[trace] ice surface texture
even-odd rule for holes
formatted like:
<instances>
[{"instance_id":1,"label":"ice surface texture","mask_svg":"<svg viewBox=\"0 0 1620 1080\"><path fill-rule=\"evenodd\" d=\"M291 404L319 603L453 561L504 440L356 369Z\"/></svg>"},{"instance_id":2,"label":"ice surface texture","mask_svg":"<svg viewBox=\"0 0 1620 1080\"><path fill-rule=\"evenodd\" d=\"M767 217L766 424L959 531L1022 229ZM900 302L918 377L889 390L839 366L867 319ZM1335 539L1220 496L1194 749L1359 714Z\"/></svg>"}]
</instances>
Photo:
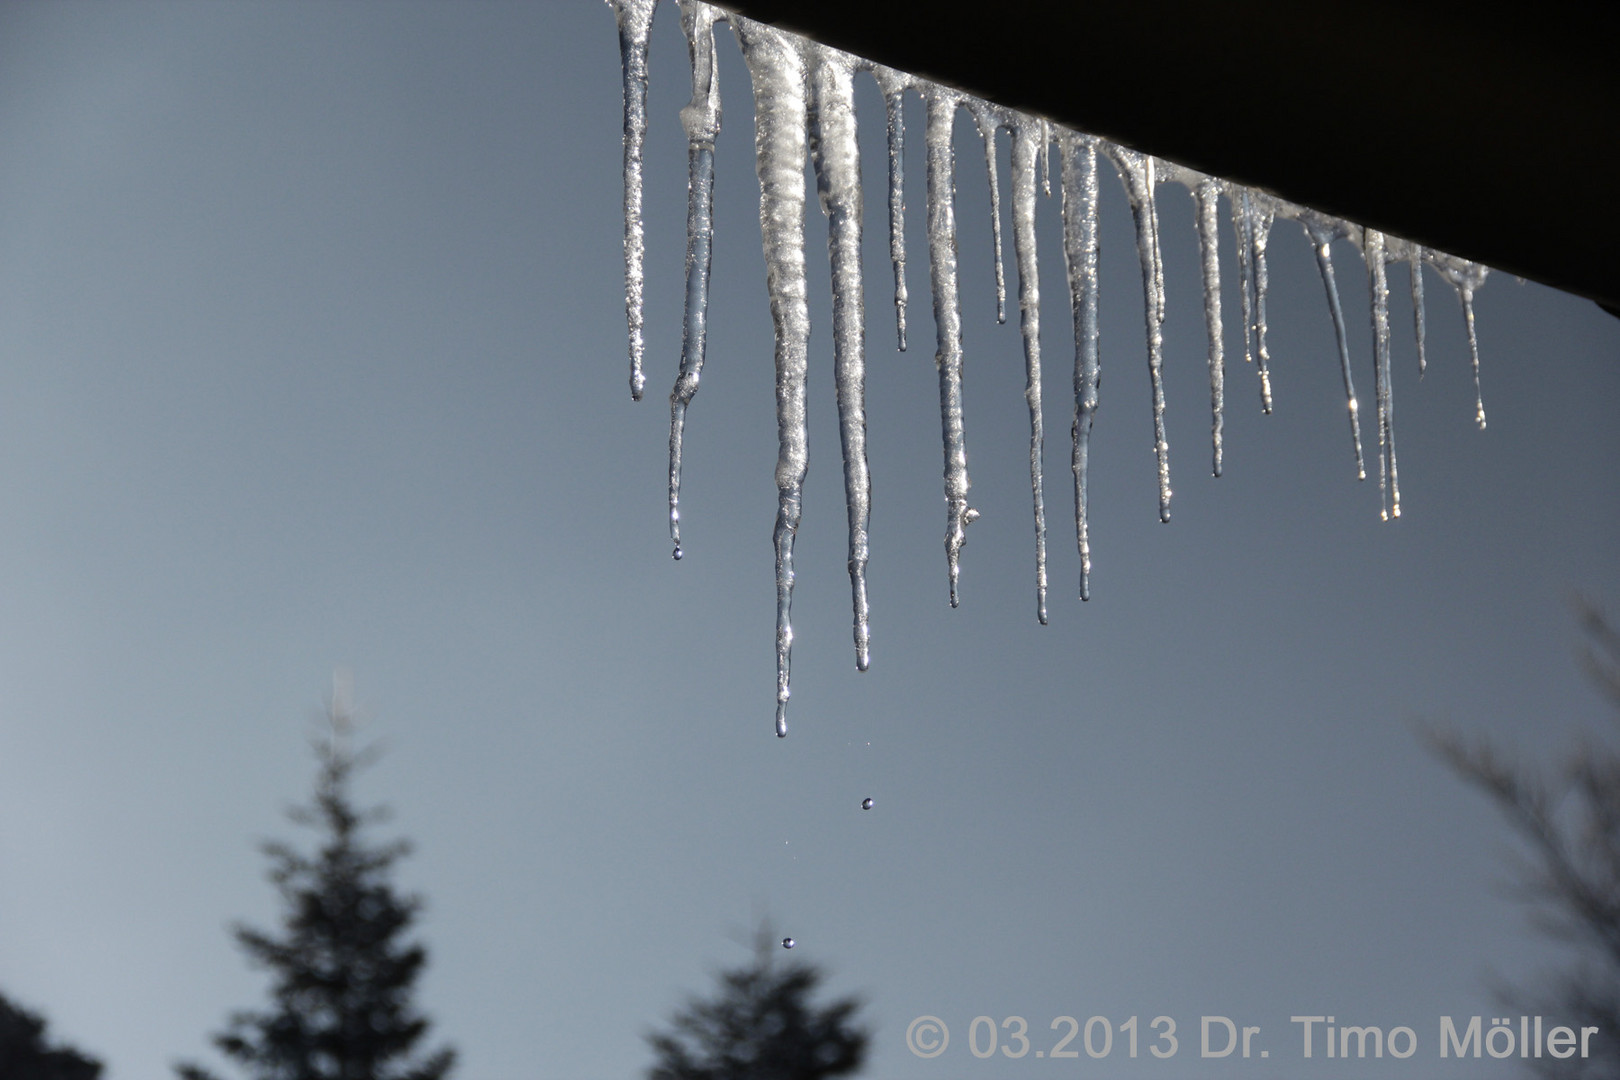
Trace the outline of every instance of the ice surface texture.
<instances>
[{"instance_id":1,"label":"ice surface texture","mask_svg":"<svg viewBox=\"0 0 1620 1080\"><path fill-rule=\"evenodd\" d=\"M1169 449L1164 426L1163 327L1166 305L1156 188L1167 181L1185 186L1193 195L1202 269L1210 386L1212 474L1222 475L1225 372L1219 251L1219 200L1227 201L1236 249L1245 363L1256 366L1262 411L1274 409L1267 331L1268 243L1279 218L1298 222L1315 252L1338 347L1357 477L1365 479L1360 419L1331 247L1343 239L1359 249L1369 275L1382 516L1400 516L1390 352L1388 264L1407 264L1420 375L1426 366L1423 265L1452 285L1461 303L1476 388L1476 423L1485 426L1473 303L1487 268L1090 135L856 57L695 0L678 0L691 63L693 97L680 114L689 139L689 197L684 328L679 372L670 398L669 521L674 558L681 558L679 503L683 431L703 366L711 250L714 149L721 117L713 30L723 21L734 29L752 82L761 229L775 339L778 507L774 534L777 604L777 735L786 735L792 636L793 551L808 460L805 402L809 327L805 274L806 158L810 159L827 228L832 278L835 378L846 491L856 667L865 671L871 659L867 577L871 500L865 421L865 318L861 264L863 193L852 80L869 71L884 98L887 141L888 219L898 348L907 349L906 246L904 232L904 97L909 90L922 98L926 120L926 219L940 399L949 603L960 604L961 550L978 511L970 507L955 209L956 167L953 138L957 112L966 109L983 141L992 208L997 321L1006 320L996 133L1010 137L1010 200L1028 410L1038 620L1048 621L1039 293L1035 228L1036 180L1051 195L1051 149L1058 149L1064 261L1075 339L1071 449L1081 600L1090 597L1091 553L1086 507L1090 436L1099 403L1098 161L1107 160L1121 179L1132 211L1142 278L1160 519L1170 520ZM644 385L642 149L646 127L647 47L656 0L608 0L618 24L624 85L625 280L632 396L639 399Z\"/></svg>"}]
</instances>

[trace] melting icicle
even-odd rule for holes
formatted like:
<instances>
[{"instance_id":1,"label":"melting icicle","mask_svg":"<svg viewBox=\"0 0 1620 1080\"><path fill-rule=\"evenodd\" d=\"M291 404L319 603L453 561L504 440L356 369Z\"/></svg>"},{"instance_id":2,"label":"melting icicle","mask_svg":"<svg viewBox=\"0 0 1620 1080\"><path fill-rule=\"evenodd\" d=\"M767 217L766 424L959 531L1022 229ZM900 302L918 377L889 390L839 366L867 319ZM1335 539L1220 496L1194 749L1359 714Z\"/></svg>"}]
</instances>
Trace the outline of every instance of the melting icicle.
<instances>
[{"instance_id":1,"label":"melting icicle","mask_svg":"<svg viewBox=\"0 0 1620 1080\"><path fill-rule=\"evenodd\" d=\"M911 76L874 63L871 70L885 100L888 152L890 252L894 275L898 349L903 352L907 349L906 317L907 293L905 275L906 259L904 225L904 128L903 97L905 89L912 84Z\"/></svg>"},{"instance_id":2,"label":"melting icicle","mask_svg":"<svg viewBox=\"0 0 1620 1080\"><path fill-rule=\"evenodd\" d=\"M1107 148L1125 186L1136 228L1137 244L1143 279L1145 319L1151 388L1161 521L1169 522L1171 490L1169 480L1168 447L1164 422L1165 401L1162 376L1163 322L1165 311L1164 282L1156 203L1155 158L1111 143Z\"/></svg>"},{"instance_id":3,"label":"melting icicle","mask_svg":"<svg viewBox=\"0 0 1620 1080\"><path fill-rule=\"evenodd\" d=\"M1231 201L1240 281L1240 304L1244 327L1244 343L1245 363L1254 363L1258 354L1263 412L1268 415L1272 412L1272 397L1267 357L1263 349L1257 352L1254 347L1255 332L1258 320L1258 291L1253 247L1254 225L1254 209L1250 189L1233 185L1228 189L1237 192Z\"/></svg>"},{"instance_id":4,"label":"melting icicle","mask_svg":"<svg viewBox=\"0 0 1620 1080\"><path fill-rule=\"evenodd\" d=\"M1040 342L1039 338L1040 302L1035 224L1036 153L1044 154L1045 122L1024 118L1011 127L1011 165L1013 239L1018 273L1020 322L1026 363L1025 397L1030 419L1030 469L1036 548L1037 616L1043 626L1048 622L1046 599L1047 588L1046 541L1043 482L1044 431L1043 426Z\"/></svg>"},{"instance_id":5,"label":"melting icicle","mask_svg":"<svg viewBox=\"0 0 1620 1080\"><path fill-rule=\"evenodd\" d=\"M1074 476L1077 544L1081 560L1080 599L1089 600L1090 549L1087 512L1087 481L1089 458L1089 438L1099 400L1100 365L1099 358L1098 284L1097 139L1064 130L1059 136L1061 163L1061 190L1065 262L1074 321L1076 353L1074 372L1075 411L1072 432L1072 471Z\"/></svg>"},{"instance_id":6,"label":"melting icicle","mask_svg":"<svg viewBox=\"0 0 1620 1080\"><path fill-rule=\"evenodd\" d=\"M785 738L792 632L793 546L802 511L802 487L808 464L806 405L807 354L809 333L804 256L805 162L807 129L803 40L739 16L733 22L751 78L756 106L756 166L761 189L760 218L775 339L776 394L779 452L775 475L780 501L774 532L777 603L777 735Z\"/></svg>"},{"instance_id":7,"label":"melting icicle","mask_svg":"<svg viewBox=\"0 0 1620 1080\"><path fill-rule=\"evenodd\" d=\"M933 84L926 86L927 213L932 291L937 339L936 365L938 369L944 460L944 481L948 515L945 542L948 564L950 605L958 606L959 557L967 526L979 516L967 503L969 483L964 430L962 387L963 362L956 254L957 242L954 212L954 154L952 139L955 111L961 99L959 95Z\"/></svg>"},{"instance_id":8,"label":"melting icicle","mask_svg":"<svg viewBox=\"0 0 1620 1080\"><path fill-rule=\"evenodd\" d=\"M1423 256L1455 289L1462 307L1470 353L1476 396L1476 424L1482 431L1487 425L1480 384L1480 363L1476 332L1473 299L1476 292L1483 284L1489 269L1482 265L1427 249Z\"/></svg>"},{"instance_id":9,"label":"melting icicle","mask_svg":"<svg viewBox=\"0 0 1620 1080\"><path fill-rule=\"evenodd\" d=\"M1414 330L1420 377L1426 373L1426 338L1424 288L1422 275L1423 247L1413 243L1408 261L1410 276L1411 295L1414 319Z\"/></svg>"},{"instance_id":10,"label":"melting icicle","mask_svg":"<svg viewBox=\"0 0 1620 1080\"><path fill-rule=\"evenodd\" d=\"M1393 393L1390 366L1390 331L1388 317L1388 292L1385 235L1369 228L1364 230L1363 254L1369 275L1379 429L1381 515L1386 520L1400 515L1400 502L1393 425Z\"/></svg>"},{"instance_id":11,"label":"melting icicle","mask_svg":"<svg viewBox=\"0 0 1620 1080\"><path fill-rule=\"evenodd\" d=\"M1195 200L1203 282L1203 295L1206 329L1209 343L1208 360L1211 396L1212 452L1212 474L1218 478L1222 473L1224 406L1224 349L1220 286L1218 204L1222 186L1220 181L1209 177L1198 177L1191 186Z\"/></svg>"},{"instance_id":12,"label":"melting icicle","mask_svg":"<svg viewBox=\"0 0 1620 1080\"><path fill-rule=\"evenodd\" d=\"M714 54L714 27L718 12L699 0L681 0L682 26L688 42L693 88L693 99L680 113L688 137L689 165L685 309L680 369L671 397L668 499L672 557L679 561L683 554L679 525L679 502L685 415L699 384L706 343L706 314L712 253L714 148L721 120L717 67Z\"/></svg>"},{"instance_id":13,"label":"melting icicle","mask_svg":"<svg viewBox=\"0 0 1620 1080\"><path fill-rule=\"evenodd\" d=\"M623 79L623 158L625 226L624 237L626 300L632 399L640 401L644 387L643 354L644 230L642 216L642 162L645 131L648 76L647 55L655 0L609 0L618 25Z\"/></svg>"},{"instance_id":14,"label":"melting icicle","mask_svg":"<svg viewBox=\"0 0 1620 1080\"><path fill-rule=\"evenodd\" d=\"M862 672L869 667L869 611L866 576L869 550L870 478L866 448L863 279L861 270L862 196L853 90L854 58L830 48L815 46L811 88L813 96L812 127L813 156L821 207L828 218L834 325L835 372L848 516L848 567L852 584L856 665Z\"/></svg>"},{"instance_id":15,"label":"melting icicle","mask_svg":"<svg viewBox=\"0 0 1620 1080\"><path fill-rule=\"evenodd\" d=\"M998 169L995 134L998 128L1009 123L1010 119L1003 110L999 110L981 99L969 98L967 104L984 144L991 203L991 219L994 253L997 323L1004 324L1006 320L1006 292L1004 271Z\"/></svg>"},{"instance_id":16,"label":"melting icicle","mask_svg":"<svg viewBox=\"0 0 1620 1080\"><path fill-rule=\"evenodd\" d=\"M1358 400L1355 394L1345 324L1331 254L1331 241L1349 235L1344 222L1313 211L1306 211L1298 218L1311 241L1325 289L1327 301L1336 336L1356 464L1358 480L1365 480L1366 476L1359 422Z\"/></svg>"}]
</instances>

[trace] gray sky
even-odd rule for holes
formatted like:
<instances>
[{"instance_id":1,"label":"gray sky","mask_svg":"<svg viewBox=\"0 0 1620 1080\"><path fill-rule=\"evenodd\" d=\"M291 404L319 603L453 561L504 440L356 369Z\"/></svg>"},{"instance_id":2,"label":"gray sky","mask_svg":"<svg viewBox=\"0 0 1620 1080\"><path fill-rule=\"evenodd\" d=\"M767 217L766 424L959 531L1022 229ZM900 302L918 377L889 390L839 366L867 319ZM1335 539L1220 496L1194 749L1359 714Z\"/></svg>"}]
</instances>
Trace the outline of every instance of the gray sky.
<instances>
[{"instance_id":1,"label":"gray sky","mask_svg":"<svg viewBox=\"0 0 1620 1080\"><path fill-rule=\"evenodd\" d=\"M687 77L674 6L659 10L647 160L649 400L627 399L621 256L618 56L611 12L594 0L538 4L12 4L0 8L0 986L127 1080L200 1056L228 1013L264 999L226 927L277 916L257 840L298 835L282 816L313 776L306 737L336 665L347 666L386 757L358 785L419 847L399 878L430 901L420 930L433 955L418 995L472 1079L634 1076L651 1060L639 1036L746 951L738 943L765 913L840 990L864 993L877 1033L869 1075L920 1080L989 1076L1285 1077L1300 1068L1297 1013L1416 1030L1416 1057L1367 1063L1363 1075L1508 1075L1510 1063L1437 1060L1439 1016L1495 1015L1489 980L1524 981L1560 962L1506 891L1512 847L1491 808L1421 748L1414 720L1450 721L1544 761L1608 715L1573 661L1572 591L1618 604L1620 323L1587 302L1496 274L1478 302L1489 430L1476 432L1462 321L1444 283L1430 276L1429 374L1418 382L1401 270L1392 271L1403 519L1380 524L1376 482L1355 483L1329 323L1307 244L1284 222L1271 242L1276 415L1261 417L1254 372L1229 365L1226 477L1208 477L1207 385L1190 199L1164 189L1173 523L1158 524L1139 281L1123 190L1104 174L1102 409L1094 439L1094 600L1078 603L1067 469L1071 346L1052 202L1042 201L1052 620L1035 624L1021 357L1016 325L994 325L986 191L975 143L958 141L969 448L975 507L958 611L947 608L938 421L917 138L911 142L912 351L893 352L875 88L858 82L868 181L873 670L853 670L822 223L812 219L811 467L799 552L792 738L772 738L772 375L746 73L725 33L709 366L689 418L681 564L671 562L663 512L667 405L679 345ZM1056 1042L1055 1016L1176 1017L1182 1051L1171 1061L977 1061L966 1048L970 1020L1025 1016L1036 1048ZM1261 1026L1269 1060L1198 1059L1200 1014ZM1373 386L1363 275L1347 247L1339 260L1363 402ZM952 1047L931 1062L906 1051L905 1028L921 1013L948 1021Z\"/></svg>"}]
</instances>

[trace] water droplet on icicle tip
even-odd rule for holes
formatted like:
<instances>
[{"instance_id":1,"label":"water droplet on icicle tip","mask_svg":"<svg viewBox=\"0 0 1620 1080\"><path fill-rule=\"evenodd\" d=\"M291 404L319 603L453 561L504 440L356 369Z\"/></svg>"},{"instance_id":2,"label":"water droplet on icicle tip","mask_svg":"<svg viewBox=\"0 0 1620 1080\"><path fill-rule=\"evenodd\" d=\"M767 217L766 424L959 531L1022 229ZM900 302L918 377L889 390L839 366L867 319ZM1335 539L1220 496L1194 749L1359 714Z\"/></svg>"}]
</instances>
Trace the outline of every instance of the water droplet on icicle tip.
<instances>
[{"instance_id":1,"label":"water droplet on icicle tip","mask_svg":"<svg viewBox=\"0 0 1620 1080\"><path fill-rule=\"evenodd\" d=\"M793 949L797 943L792 937L784 937L781 942L782 948L787 949Z\"/></svg>"},{"instance_id":2,"label":"water droplet on icicle tip","mask_svg":"<svg viewBox=\"0 0 1620 1080\"><path fill-rule=\"evenodd\" d=\"M862 800L861 807L864 810L871 810L874 805L874 801L871 797L867 797Z\"/></svg>"}]
</instances>

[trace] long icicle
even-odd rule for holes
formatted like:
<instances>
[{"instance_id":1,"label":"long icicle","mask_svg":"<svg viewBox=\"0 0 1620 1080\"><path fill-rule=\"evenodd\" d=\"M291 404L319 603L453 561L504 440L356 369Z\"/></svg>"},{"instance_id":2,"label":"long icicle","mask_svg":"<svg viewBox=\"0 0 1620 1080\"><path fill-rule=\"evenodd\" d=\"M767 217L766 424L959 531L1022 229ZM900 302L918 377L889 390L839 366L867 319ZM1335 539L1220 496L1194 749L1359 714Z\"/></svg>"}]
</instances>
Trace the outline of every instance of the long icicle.
<instances>
[{"instance_id":1,"label":"long icicle","mask_svg":"<svg viewBox=\"0 0 1620 1080\"><path fill-rule=\"evenodd\" d=\"M1354 388L1346 328L1331 253L1331 241L1345 234L1343 222L1308 210L1299 220L1311 241L1325 290L1328 307L1335 331L1355 458L1358 480L1365 480L1366 473L1359 422L1359 407Z\"/></svg>"},{"instance_id":2,"label":"long icicle","mask_svg":"<svg viewBox=\"0 0 1620 1080\"><path fill-rule=\"evenodd\" d=\"M1456 290L1462 309L1469 347L1476 397L1476 425L1483 431L1487 425L1480 383L1480 362L1476 331L1473 298L1486 279L1489 269L1481 264L1426 249L1424 257Z\"/></svg>"},{"instance_id":3,"label":"long icicle","mask_svg":"<svg viewBox=\"0 0 1620 1080\"><path fill-rule=\"evenodd\" d=\"M673 559L682 559L679 507L685 416L698 387L705 354L707 309L713 234L714 145L720 128L721 113L714 45L714 26L719 12L700 0L681 0L682 26L688 42L693 88L692 100L680 113L688 138L689 174L685 305L680 370L671 395L668 492L669 522Z\"/></svg>"},{"instance_id":4,"label":"long icicle","mask_svg":"<svg viewBox=\"0 0 1620 1080\"><path fill-rule=\"evenodd\" d=\"M1390 331L1388 315L1388 291L1385 235L1368 227L1364 232L1363 255L1368 269L1377 393L1380 453L1380 487L1381 515L1385 520L1400 516L1400 502L1396 456L1394 441L1393 392L1390 365Z\"/></svg>"},{"instance_id":5,"label":"long icicle","mask_svg":"<svg viewBox=\"0 0 1620 1080\"><path fill-rule=\"evenodd\" d=\"M894 300L896 316L898 350L904 352L907 348L906 310L908 297L906 281L906 256L904 222L904 118L903 103L904 91L913 84L910 76L890 68L874 64L872 72L885 101L887 136L889 192L888 200L890 253L894 276Z\"/></svg>"},{"instance_id":6,"label":"long icicle","mask_svg":"<svg viewBox=\"0 0 1620 1080\"><path fill-rule=\"evenodd\" d=\"M1269 198L1256 194L1251 197L1250 227L1251 231L1251 270L1254 276L1254 306L1256 361L1262 377L1268 413L1271 405L1270 357L1268 345L1267 302L1269 279L1267 252L1270 231L1275 217L1275 206Z\"/></svg>"},{"instance_id":7,"label":"long icicle","mask_svg":"<svg viewBox=\"0 0 1620 1080\"><path fill-rule=\"evenodd\" d=\"M1060 131L1061 189L1065 263L1074 321L1076 353L1074 373L1075 410L1072 431L1072 470L1074 478L1076 517L1076 537L1081 561L1080 598L1089 601L1091 557L1087 511L1089 439L1099 401L1100 364L1099 357L1098 284L1097 139L1068 131Z\"/></svg>"},{"instance_id":8,"label":"long icicle","mask_svg":"<svg viewBox=\"0 0 1620 1080\"><path fill-rule=\"evenodd\" d=\"M1169 522L1171 491L1169 477L1168 446L1164 421L1165 400L1162 375L1163 325L1165 310L1164 281L1157 215L1155 161L1151 156L1110 143L1107 151L1117 167L1131 206L1143 281L1145 322L1154 428L1154 443L1159 489L1159 514L1162 522Z\"/></svg>"},{"instance_id":9,"label":"long icicle","mask_svg":"<svg viewBox=\"0 0 1620 1080\"><path fill-rule=\"evenodd\" d=\"M1043 484L1044 431L1042 413L1042 384L1040 342L1040 300L1035 218L1037 156L1046 133L1045 121L1022 118L1012 127L1010 152L1013 238L1018 274L1018 297L1026 372L1025 397L1030 419L1030 470L1035 536L1037 616L1042 626L1048 623L1047 604L1046 529Z\"/></svg>"},{"instance_id":10,"label":"long icicle","mask_svg":"<svg viewBox=\"0 0 1620 1080\"><path fill-rule=\"evenodd\" d=\"M610 0L618 26L623 80L623 137L625 286L632 400L640 401L645 383L643 368L644 346L644 231L642 214L643 192L642 164L644 139L647 124L648 44L656 0Z\"/></svg>"},{"instance_id":11,"label":"long icicle","mask_svg":"<svg viewBox=\"0 0 1620 1080\"><path fill-rule=\"evenodd\" d=\"M963 361L957 269L957 241L954 211L954 153L952 142L955 110L962 99L955 93L930 83L924 91L927 109L927 214L932 292L937 339L936 362L939 378L947 523L945 538L951 607L958 606L959 558L967 527L979 514L968 506L969 481L964 431L962 385Z\"/></svg>"},{"instance_id":12,"label":"long icicle","mask_svg":"<svg viewBox=\"0 0 1620 1080\"><path fill-rule=\"evenodd\" d=\"M870 662L870 625L866 574L869 552L870 477L866 447L864 333L864 289L861 266L862 198L858 139L853 92L854 58L836 50L816 45L811 80L814 107L812 113L812 152L821 207L829 222L829 255L831 264L836 384L848 519L848 566L852 589L854 638L857 670L866 671Z\"/></svg>"},{"instance_id":13,"label":"long icicle","mask_svg":"<svg viewBox=\"0 0 1620 1080\"><path fill-rule=\"evenodd\" d=\"M984 145L990 194L997 318L998 325L1006 322L1006 289L1004 268L997 153L995 131L1009 120L1005 113L982 99L970 98L967 103Z\"/></svg>"},{"instance_id":14,"label":"long icicle","mask_svg":"<svg viewBox=\"0 0 1620 1080\"><path fill-rule=\"evenodd\" d=\"M792 637L793 546L802 511L802 487L808 464L806 409L806 386L809 327L806 290L804 240L806 125L805 65L800 39L743 17L734 17L733 22L752 81L756 112L756 166L761 189L760 218L775 339L776 398L779 451L775 473L779 500L774 534L777 603L776 634L777 668L776 734L785 738Z\"/></svg>"},{"instance_id":15,"label":"long icicle","mask_svg":"<svg viewBox=\"0 0 1620 1080\"><path fill-rule=\"evenodd\" d=\"M1208 362L1211 397L1212 451L1212 472L1215 477L1222 476L1223 460L1224 394L1224 332L1222 320L1219 244L1218 204L1222 186L1220 180L1204 176L1194 187L1203 281L1203 302L1208 340Z\"/></svg>"}]
</instances>

